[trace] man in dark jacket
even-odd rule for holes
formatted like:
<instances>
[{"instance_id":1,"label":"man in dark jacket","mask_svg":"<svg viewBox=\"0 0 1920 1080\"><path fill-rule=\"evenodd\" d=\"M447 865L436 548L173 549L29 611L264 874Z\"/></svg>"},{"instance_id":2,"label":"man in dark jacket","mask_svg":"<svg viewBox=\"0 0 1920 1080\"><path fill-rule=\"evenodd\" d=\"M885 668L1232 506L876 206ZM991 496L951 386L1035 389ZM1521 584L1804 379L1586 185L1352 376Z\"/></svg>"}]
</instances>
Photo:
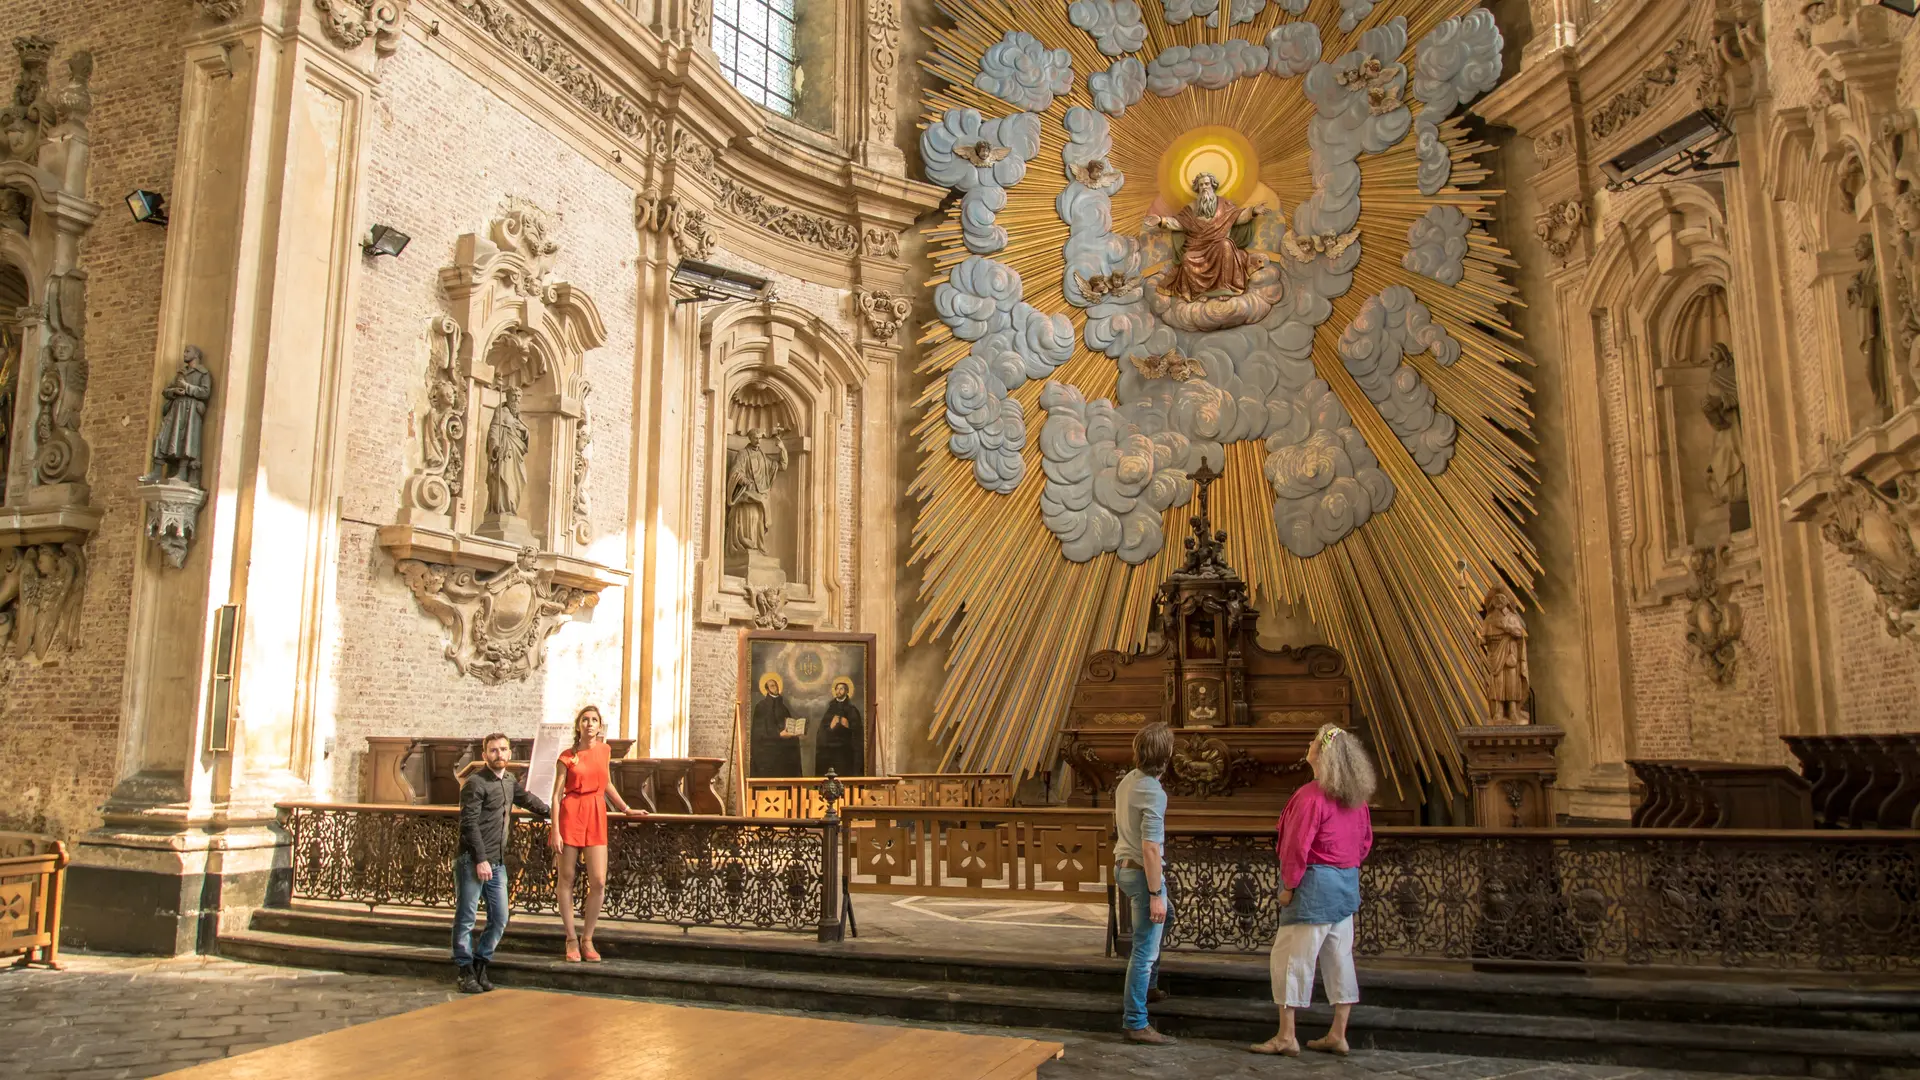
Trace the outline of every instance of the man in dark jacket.
<instances>
[{"instance_id":1,"label":"man in dark jacket","mask_svg":"<svg viewBox=\"0 0 1920 1080\"><path fill-rule=\"evenodd\" d=\"M543 801L522 787L517 776L506 768L511 752L510 740L504 733L487 734L482 743L483 765L469 776L462 787L459 819L460 847L454 863L457 903L452 942L453 958L459 969L458 985L462 993L477 993L493 989L486 970L508 923L508 877L504 861L510 834L510 810L516 804L545 819L550 811ZM486 899L487 923L477 943L471 939L481 898Z\"/></svg>"}]
</instances>

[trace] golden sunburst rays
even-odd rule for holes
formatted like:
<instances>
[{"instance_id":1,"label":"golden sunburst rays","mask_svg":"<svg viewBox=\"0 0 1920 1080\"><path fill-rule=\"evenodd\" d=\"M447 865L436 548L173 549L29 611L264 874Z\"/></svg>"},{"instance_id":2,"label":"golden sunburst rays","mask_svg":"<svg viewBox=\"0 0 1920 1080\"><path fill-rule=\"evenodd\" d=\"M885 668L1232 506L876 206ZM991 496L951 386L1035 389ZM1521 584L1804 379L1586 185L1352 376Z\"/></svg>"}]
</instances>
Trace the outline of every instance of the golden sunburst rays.
<instances>
[{"instance_id":1,"label":"golden sunburst rays","mask_svg":"<svg viewBox=\"0 0 1920 1080\"><path fill-rule=\"evenodd\" d=\"M1373 718L1387 775L1403 793L1427 780L1457 791L1460 779L1451 733L1480 715L1477 599L1499 577L1528 592L1539 566L1519 522L1530 510L1534 482L1525 358L1503 313L1519 299L1507 278L1514 261L1484 228L1499 192L1474 189L1489 176L1462 124L1447 120L1440 129L1454 159L1453 184L1431 199L1418 194L1412 136L1385 154L1361 157L1363 256L1352 286L1316 334L1313 363L1340 398L1396 488L1393 506L1313 559L1299 559L1279 544L1260 442L1230 445L1214 501L1216 523L1229 532L1228 558L1247 577L1259 606L1299 605L1350 663L1365 714ZM1026 409L1025 477L1010 495L988 493L975 481L972 463L948 453L943 376L970 348L936 320L924 333L922 417L914 429L924 457L909 491L922 507L913 535L914 559L923 568L922 607L910 640L948 640L947 678L937 698L928 736L945 744L943 768L1030 773L1048 766L1080 666L1092 651L1135 646L1145 637L1154 589L1179 562L1192 506L1166 512L1164 550L1136 567L1107 554L1082 565L1068 562L1041 518L1040 394L1046 380L1030 380L1010 394ZM1083 327L1085 314L1064 301L1062 248L1070 233L1054 206L1067 181L1061 165L1066 110L1091 104L1084 78L1112 63L1068 19L1065 0L1032 7L989 0L948 11L955 25L930 31L936 47L923 65L950 84L925 96L927 123L958 107L1001 118L1019 110L970 84L985 51L1014 28L1072 53L1076 85L1043 113L1041 148L998 216L1010 243L991 257L1021 274L1025 301ZM1150 93L1111 123L1111 163L1129 178L1111 204L1117 231L1128 232L1153 203L1162 152L1185 133L1210 124L1230 125L1252 145L1262 182L1288 211L1312 194L1306 131L1313 112L1297 81L1260 77L1163 99ZM1341 363L1336 342L1367 300L1392 285L1407 285L1462 347L1458 362L1444 368L1425 354L1408 357L1458 429L1453 460L1438 478L1424 474ZM1444 285L1403 268L1409 227L1431 207L1452 204L1475 222L1462 282ZM1383 1L1355 32L1337 31L1338 4L1314 0L1307 17L1319 23L1326 57L1348 53L1367 29L1404 15L1411 47L1440 22L1477 7L1479 0ZM1286 17L1271 3L1250 24L1222 29L1197 20L1169 28L1158 0L1143 0L1149 30L1142 61L1168 48L1240 37L1259 42ZM1117 362L1082 348L1050 378L1077 387L1087 400L1113 397ZM928 233L938 282L965 257L956 207Z\"/></svg>"}]
</instances>

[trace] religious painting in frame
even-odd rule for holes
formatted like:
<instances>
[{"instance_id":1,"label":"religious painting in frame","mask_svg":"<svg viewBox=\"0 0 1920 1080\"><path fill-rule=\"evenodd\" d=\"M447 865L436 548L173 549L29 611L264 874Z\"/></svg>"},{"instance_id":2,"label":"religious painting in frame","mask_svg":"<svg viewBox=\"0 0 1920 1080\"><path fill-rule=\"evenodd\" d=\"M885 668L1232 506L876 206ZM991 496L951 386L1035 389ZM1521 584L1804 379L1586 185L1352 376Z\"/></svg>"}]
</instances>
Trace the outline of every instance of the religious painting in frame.
<instances>
[{"instance_id":1,"label":"religious painting in frame","mask_svg":"<svg viewBox=\"0 0 1920 1080\"><path fill-rule=\"evenodd\" d=\"M879 729L872 678L875 635L757 630L740 633L738 697L740 772L747 780L796 777L822 777L830 768L840 778L875 775Z\"/></svg>"}]
</instances>

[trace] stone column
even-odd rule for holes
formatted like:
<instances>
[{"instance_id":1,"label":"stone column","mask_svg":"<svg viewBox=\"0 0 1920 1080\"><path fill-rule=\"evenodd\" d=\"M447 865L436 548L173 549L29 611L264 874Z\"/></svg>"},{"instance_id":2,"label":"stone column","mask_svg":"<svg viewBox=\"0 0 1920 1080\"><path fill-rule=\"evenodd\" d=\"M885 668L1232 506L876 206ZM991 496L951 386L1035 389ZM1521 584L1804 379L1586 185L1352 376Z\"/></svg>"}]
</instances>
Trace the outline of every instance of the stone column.
<instances>
[{"instance_id":1,"label":"stone column","mask_svg":"<svg viewBox=\"0 0 1920 1080\"><path fill-rule=\"evenodd\" d=\"M313 770L330 646L327 618L336 562L336 462L357 275L367 121L379 58L395 47L404 4L250 0L238 10L202 3L203 25L189 40L150 419L184 344L202 347L218 388L208 413L202 477L209 494L199 537L183 570L170 569L157 546L143 545L134 583L119 783L103 812L105 824L82 839L70 877L67 917L72 938L89 947L165 953L188 951L210 939L220 918L243 920L286 866L284 842L273 822L275 800L302 794ZM230 649L214 638L226 606L236 609Z\"/></svg>"},{"instance_id":2,"label":"stone column","mask_svg":"<svg viewBox=\"0 0 1920 1080\"><path fill-rule=\"evenodd\" d=\"M862 0L861 62L855 65L864 83L860 103L859 152L861 163L877 171L898 175L905 170L905 158L897 143L899 63L902 36L900 0Z\"/></svg>"},{"instance_id":3,"label":"stone column","mask_svg":"<svg viewBox=\"0 0 1920 1080\"><path fill-rule=\"evenodd\" d=\"M636 342L627 559L636 572L627 594L622 733L631 733L646 750L635 756L684 757L688 752L689 642L692 614L692 558L698 542L691 517L692 451L697 432L691 381L699 360L698 304L676 304L671 285L672 270L685 253L680 248L698 243L684 227L689 212L673 194L670 174L661 189L651 189L636 199L636 227L640 232Z\"/></svg>"},{"instance_id":4,"label":"stone column","mask_svg":"<svg viewBox=\"0 0 1920 1080\"><path fill-rule=\"evenodd\" d=\"M878 715L886 719L886 732L898 730L903 720L893 712L893 688L897 653L905 632L896 571L907 553L900 550L898 516L912 502L900 498L896 475L896 439L902 428L896 396L896 373L903 368L903 350L918 334L902 267L890 261L863 259L860 268L861 280L874 282L874 288L855 287L859 351L867 366L866 378L858 393L861 421L857 464L855 541L858 590L854 626L875 635L873 682ZM886 738L878 741L878 762L870 763L869 772L886 776L898 765Z\"/></svg>"}]
</instances>

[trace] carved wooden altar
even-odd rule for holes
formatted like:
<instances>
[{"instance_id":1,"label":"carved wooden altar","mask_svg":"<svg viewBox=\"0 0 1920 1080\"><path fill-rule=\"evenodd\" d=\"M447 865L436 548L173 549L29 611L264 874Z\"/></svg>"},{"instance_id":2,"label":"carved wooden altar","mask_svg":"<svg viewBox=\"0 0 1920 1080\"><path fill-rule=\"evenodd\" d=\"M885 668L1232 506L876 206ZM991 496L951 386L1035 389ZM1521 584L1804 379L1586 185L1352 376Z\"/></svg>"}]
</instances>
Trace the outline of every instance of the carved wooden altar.
<instances>
[{"instance_id":1,"label":"carved wooden altar","mask_svg":"<svg viewBox=\"0 0 1920 1080\"><path fill-rule=\"evenodd\" d=\"M1316 730L1327 722L1355 728L1354 688L1341 653L1322 645L1268 651L1256 639L1257 617L1246 584L1222 556L1226 534L1211 527L1207 489L1217 474L1204 466L1195 476L1200 506L1186 544L1187 560L1160 587L1155 600L1158 643L1139 653L1099 651L1086 659L1069 708L1060 755L1075 773L1074 805L1098 805L1131 765L1133 736L1150 719L1169 723L1176 737L1175 757L1163 781L1174 807L1278 812L1294 789L1311 777L1304 757Z\"/></svg>"}]
</instances>

